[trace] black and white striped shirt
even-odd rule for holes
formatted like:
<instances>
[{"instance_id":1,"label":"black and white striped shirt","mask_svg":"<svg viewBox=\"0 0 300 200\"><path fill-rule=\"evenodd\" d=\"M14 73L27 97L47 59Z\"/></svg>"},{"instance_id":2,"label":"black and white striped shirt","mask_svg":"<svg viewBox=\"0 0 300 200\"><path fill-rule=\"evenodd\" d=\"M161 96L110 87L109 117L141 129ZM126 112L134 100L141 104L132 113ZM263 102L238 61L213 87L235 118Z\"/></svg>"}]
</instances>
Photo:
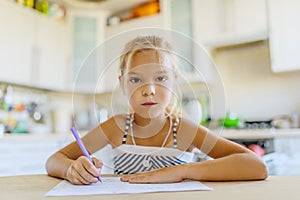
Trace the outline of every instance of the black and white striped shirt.
<instances>
[{"instance_id":1,"label":"black and white striped shirt","mask_svg":"<svg viewBox=\"0 0 300 200\"><path fill-rule=\"evenodd\" d=\"M115 149L116 154L114 158L114 173L119 174L130 174L138 172L147 171L166 167L185 163L192 162L193 158L193 153L187 152L182 151L177 149L177 141L176 137L177 131L177 126L179 121L177 118L175 121L172 128L173 138L173 142L174 148L170 148L164 147L165 141L161 147L154 147L134 145L127 145L126 140L131 123L131 118L129 113L126 118L126 125L123 140L121 145Z\"/></svg>"}]
</instances>

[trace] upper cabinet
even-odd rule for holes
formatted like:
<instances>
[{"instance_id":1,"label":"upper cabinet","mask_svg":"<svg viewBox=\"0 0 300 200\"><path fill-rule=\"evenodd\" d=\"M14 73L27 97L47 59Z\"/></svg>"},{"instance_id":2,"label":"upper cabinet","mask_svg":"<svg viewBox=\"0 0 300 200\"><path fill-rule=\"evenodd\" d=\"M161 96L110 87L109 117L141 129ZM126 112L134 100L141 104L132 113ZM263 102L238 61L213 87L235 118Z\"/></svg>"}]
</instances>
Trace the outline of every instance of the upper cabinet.
<instances>
[{"instance_id":1,"label":"upper cabinet","mask_svg":"<svg viewBox=\"0 0 300 200\"><path fill-rule=\"evenodd\" d=\"M97 10L73 9L69 11L67 16L64 21L58 21L33 9L22 6L10 1L0 1L0 27L3 27L0 39L0 58L0 81L51 90L67 92L94 93L96 87L99 68L101 68L101 58L99 54L90 59L91 52L104 40L104 33L106 18L105 11L100 12ZM99 92L104 88L100 87Z\"/></svg>"},{"instance_id":2,"label":"upper cabinet","mask_svg":"<svg viewBox=\"0 0 300 200\"><path fill-rule=\"evenodd\" d=\"M0 40L0 81L13 82L18 84L22 84L29 85L31 81L31 72L33 44L34 40L35 30L27 27L35 27L35 13L29 11L29 9L25 9L15 5L14 3L4 1L0 1L0 25L1 29Z\"/></svg>"},{"instance_id":3,"label":"upper cabinet","mask_svg":"<svg viewBox=\"0 0 300 200\"><path fill-rule=\"evenodd\" d=\"M165 28L170 28L170 0L162 0L158 1L148 0L147 1L143 0L144 1L135 1L135 3L130 5L132 7L125 6L127 3L119 2L124 5L117 10L110 7L110 15L107 20L106 35L107 38L119 33L133 29L148 27ZM117 3L117 0L114 0L110 2Z\"/></svg>"},{"instance_id":4,"label":"upper cabinet","mask_svg":"<svg viewBox=\"0 0 300 200\"><path fill-rule=\"evenodd\" d=\"M70 57L68 65L66 67L69 72L66 77L68 81L70 90L75 92L84 93L88 93L101 92L106 89L102 86L98 86L98 79L100 75L103 65L103 52L99 51L99 47L104 40L104 33L106 18L107 16L105 11L91 11L77 10L73 10L68 12L68 30L69 28L68 46L69 50L68 50Z\"/></svg>"},{"instance_id":5,"label":"upper cabinet","mask_svg":"<svg viewBox=\"0 0 300 200\"><path fill-rule=\"evenodd\" d=\"M179 68L186 80L195 81L202 81L202 78L196 74L193 65L193 42L192 38L193 34L191 21L192 17L190 10L192 5L190 0L169 0L149 1L140 2L133 5L125 10L112 10L108 22L105 33L106 41L103 45L105 53L105 63L106 69L103 84L108 83L107 89L112 90L118 86L118 81L116 81L118 76L118 61L125 44L131 39L137 36L146 35L156 35L165 37L172 45L180 61ZM137 9L142 15L137 17L132 17ZM122 20L123 16L126 20Z\"/></svg>"},{"instance_id":6,"label":"upper cabinet","mask_svg":"<svg viewBox=\"0 0 300 200\"><path fill-rule=\"evenodd\" d=\"M1 29L0 44L0 71L1 69L0 81L17 84L20 84L39 88L64 91L67 86L65 80L65 76L66 72L65 68L66 60L65 50L66 28L64 22L59 22L40 13L33 9L18 5L14 2L8 1L0 1L0 25Z\"/></svg>"},{"instance_id":7,"label":"upper cabinet","mask_svg":"<svg viewBox=\"0 0 300 200\"><path fill-rule=\"evenodd\" d=\"M269 42L271 62L272 70L275 72L289 71L293 70L300 69L300 59L299 55L300 49L300 25L299 21L300 17L300 1L296 0L267 0L268 7L269 21Z\"/></svg>"},{"instance_id":8,"label":"upper cabinet","mask_svg":"<svg viewBox=\"0 0 300 200\"><path fill-rule=\"evenodd\" d=\"M58 22L54 20L50 20L44 16L38 16L36 19L36 28L34 36L35 36L33 45L32 58L32 64L31 66L33 79L31 80L31 84L38 87L51 90L65 91L68 87L66 80L66 75L68 72L66 67L67 65L67 54L66 41L68 37L67 33L66 24L61 22Z\"/></svg>"},{"instance_id":9,"label":"upper cabinet","mask_svg":"<svg viewBox=\"0 0 300 200\"><path fill-rule=\"evenodd\" d=\"M251 42L259 40L265 40L268 36L266 5L265 0L192 0L194 36L195 40L201 44L209 48L232 45Z\"/></svg>"},{"instance_id":10,"label":"upper cabinet","mask_svg":"<svg viewBox=\"0 0 300 200\"><path fill-rule=\"evenodd\" d=\"M119 9L114 9L113 7L109 7L110 15L107 19L107 23L105 31L105 36L106 40L102 47L105 53L104 66L103 71L103 75L100 79L102 85L106 85L106 91L112 91L118 88L118 77L119 59L122 51L126 43L131 39L137 36L141 35L150 34L157 31L153 30L154 31L143 29L141 28L170 28L170 10L170 0L151 1L147 0L148 1L135 1L135 3L132 3L130 7L126 6L124 2L119 3L124 5L119 7ZM137 10L141 16L135 16L134 10ZM118 2L115 0L111 2ZM115 48L110 48L113 46Z\"/></svg>"}]
</instances>

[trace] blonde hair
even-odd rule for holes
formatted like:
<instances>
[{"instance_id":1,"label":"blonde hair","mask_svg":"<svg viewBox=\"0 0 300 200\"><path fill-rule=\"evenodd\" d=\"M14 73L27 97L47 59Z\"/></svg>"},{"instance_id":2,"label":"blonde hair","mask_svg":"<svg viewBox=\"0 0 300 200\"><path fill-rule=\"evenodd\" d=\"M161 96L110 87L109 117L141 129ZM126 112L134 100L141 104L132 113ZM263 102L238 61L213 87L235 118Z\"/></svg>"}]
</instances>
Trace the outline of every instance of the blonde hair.
<instances>
[{"instance_id":1,"label":"blonde hair","mask_svg":"<svg viewBox=\"0 0 300 200\"><path fill-rule=\"evenodd\" d=\"M169 65L169 67L173 68L173 69L175 73L175 77L177 77L178 69L178 62L177 57L174 52L170 43L163 38L158 36L152 35L150 36L139 36L132 40L128 42L125 46L120 58L120 75L123 76L126 71L129 67L134 56L136 54L140 52L151 50L153 50L157 53L159 60L160 64L165 65L163 66ZM181 116L181 112L177 109L178 104L175 99L172 103L172 100L166 109L167 113L177 117Z\"/></svg>"},{"instance_id":2,"label":"blonde hair","mask_svg":"<svg viewBox=\"0 0 300 200\"><path fill-rule=\"evenodd\" d=\"M160 64L166 65L167 64L172 65L169 67L172 67L176 74L177 75L178 66L177 57L175 56L171 46L170 43L161 37L156 36L152 35L153 36L139 36L132 40L128 42L125 46L120 58L120 67L121 75L123 75L130 65L132 59L135 54L139 52L150 50L154 50L157 54L160 61Z\"/></svg>"}]
</instances>

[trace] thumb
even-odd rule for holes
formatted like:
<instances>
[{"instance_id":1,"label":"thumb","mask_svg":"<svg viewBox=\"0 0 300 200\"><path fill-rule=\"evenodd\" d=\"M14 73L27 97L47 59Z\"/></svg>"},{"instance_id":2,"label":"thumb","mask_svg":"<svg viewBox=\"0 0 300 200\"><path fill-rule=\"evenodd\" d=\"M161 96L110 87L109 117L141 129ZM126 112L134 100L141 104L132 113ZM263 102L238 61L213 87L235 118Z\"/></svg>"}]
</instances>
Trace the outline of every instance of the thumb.
<instances>
[{"instance_id":1,"label":"thumb","mask_svg":"<svg viewBox=\"0 0 300 200\"><path fill-rule=\"evenodd\" d=\"M100 168L101 169L103 165L103 163L98 159L94 157L92 157L92 159L96 168Z\"/></svg>"}]
</instances>

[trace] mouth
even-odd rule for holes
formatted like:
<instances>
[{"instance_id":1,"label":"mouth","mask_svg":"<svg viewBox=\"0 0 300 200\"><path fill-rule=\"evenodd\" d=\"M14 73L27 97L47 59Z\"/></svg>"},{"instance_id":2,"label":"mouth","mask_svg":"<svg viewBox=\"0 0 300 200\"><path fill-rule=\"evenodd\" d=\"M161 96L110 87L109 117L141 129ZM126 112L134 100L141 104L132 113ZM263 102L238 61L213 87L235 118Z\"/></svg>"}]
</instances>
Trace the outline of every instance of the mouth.
<instances>
[{"instance_id":1,"label":"mouth","mask_svg":"<svg viewBox=\"0 0 300 200\"><path fill-rule=\"evenodd\" d=\"M151 102L146 102L140 105L143 105L141 106L149 107L157 105L157 103Z\"/></svg>"}]
</instances>

